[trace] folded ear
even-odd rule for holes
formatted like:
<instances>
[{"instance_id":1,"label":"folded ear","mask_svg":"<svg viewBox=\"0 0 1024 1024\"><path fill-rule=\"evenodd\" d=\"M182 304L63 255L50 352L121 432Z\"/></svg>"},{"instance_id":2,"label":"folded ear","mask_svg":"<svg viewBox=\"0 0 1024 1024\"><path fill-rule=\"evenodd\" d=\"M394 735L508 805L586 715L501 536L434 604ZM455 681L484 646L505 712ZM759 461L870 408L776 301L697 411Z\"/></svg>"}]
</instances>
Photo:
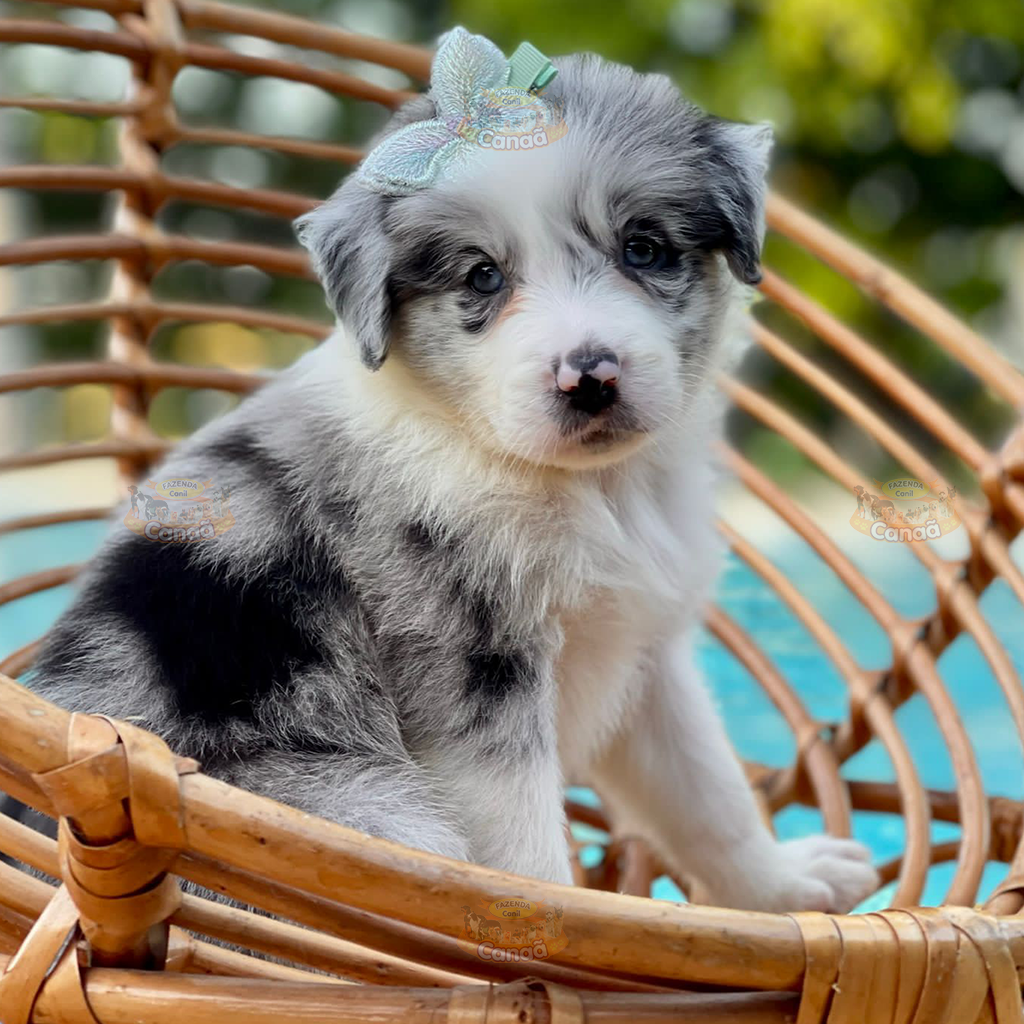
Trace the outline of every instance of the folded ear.
<instances>
[{"instance_id":1,"label":"folded ear","mask_svg":"<svg viewBox=\"0 0 1024 1024\"><path fill-rule=\"evenodd\" d=\"M323 286L332 309L359 345L362 362L372 370L379 370L388 352L393 311L389 285L394 257L390 241L384 229L385 214L392 197L363 186L351 175L328 200L295 221L294 227L299 241L309 251L314 269ZM406 103L395 112L381 133L369 142L371 150L384 138L411 123L432 118L436 112L434 102L427 96L419 96Z\"/></svg>"},{"instance_id":2,"label":"folded ear","mask_svg":"<svg viewBox=\"0 0 1024 1024\"><path fill-rule=\"evenodd\" d=\"M709 217L707 246L722 252L733 275L743 283L754 285L761 280L760 258L764 235L764 209L768 164L773 142L772 126L765 124L749 125L708 117L706 138L708 167L708 208L703 216Z\"/></svg>"},{"instance_id":3,"label":"folded ear","mask_svg":"<svg viewBox=\"0 0 1024 1024\"><path fill-rule=\"evenodd\" d=\"M383 229L384 207L388 198L352 184L345 184L330 198L295 222L297 237L310 254L314 270L322 283L330 306L358 344L362 361L371 370L379 369L386 356L390 340L392 312L388 286L391 257L389 241Z\"/></svg>"}]
</instances>

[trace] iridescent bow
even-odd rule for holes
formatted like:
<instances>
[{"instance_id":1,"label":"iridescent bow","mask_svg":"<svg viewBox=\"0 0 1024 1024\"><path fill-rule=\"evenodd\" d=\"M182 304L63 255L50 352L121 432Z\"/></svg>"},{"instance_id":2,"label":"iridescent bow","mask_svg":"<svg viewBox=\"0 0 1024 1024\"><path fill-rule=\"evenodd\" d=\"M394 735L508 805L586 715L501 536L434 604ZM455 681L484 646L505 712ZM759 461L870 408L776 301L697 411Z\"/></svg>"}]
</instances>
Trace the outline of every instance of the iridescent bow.
<instances>
[{"instance_id":1,"label":"iridescent bow","mask_svg":"<svg viewBox=\"0 0 1024 1024\"><path fill-rule=\"evenodd\" d=\"M522 134L524 111L537 122L556 122L558 112L530 90L544 86L554 77L555 72L547 59L529 44L523 44L509 61L492 41L458 27L443 35L432 63L429 95L435 103L436 117L404 126L382 140L366 157L354 173L356 180L369 189L389 195L408 195L435 182L443 171L452 170L467 158L477 144L482 131L486 139L501 133Z\"/></svg>"}]
</instances>

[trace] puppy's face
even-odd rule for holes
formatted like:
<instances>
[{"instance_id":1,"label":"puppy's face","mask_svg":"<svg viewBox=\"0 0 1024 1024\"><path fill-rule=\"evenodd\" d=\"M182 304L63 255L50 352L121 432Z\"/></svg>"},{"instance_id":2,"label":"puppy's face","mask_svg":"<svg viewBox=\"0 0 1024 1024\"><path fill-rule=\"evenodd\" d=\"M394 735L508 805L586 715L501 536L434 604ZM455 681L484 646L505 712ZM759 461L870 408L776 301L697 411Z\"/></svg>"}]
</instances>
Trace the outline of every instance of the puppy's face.
<instances>
[{"instance_id":1,"label":"puppy's face","mask_svg":"<svg viewBox=\"0 0 1024 1024\"><path fill-rule=\"evenodd\" d=\"M435 185L402 198L382 197L351 181L299 226L342 322L360 345L364 364L378 370L386 359L402 364L401 380L502 455L572 469L616 462L665 429L683 427L695 394L710 383L733 276L749 284L758 280L765 167L770 140L767 131L710 119L683 101L668 81L588 58L565 58L545 97L562 106L567 132L542 148L515 151L478 148ZM433 114L430 100L419 100L395 117L400 124Z\"/></svg>"}]
</instances>

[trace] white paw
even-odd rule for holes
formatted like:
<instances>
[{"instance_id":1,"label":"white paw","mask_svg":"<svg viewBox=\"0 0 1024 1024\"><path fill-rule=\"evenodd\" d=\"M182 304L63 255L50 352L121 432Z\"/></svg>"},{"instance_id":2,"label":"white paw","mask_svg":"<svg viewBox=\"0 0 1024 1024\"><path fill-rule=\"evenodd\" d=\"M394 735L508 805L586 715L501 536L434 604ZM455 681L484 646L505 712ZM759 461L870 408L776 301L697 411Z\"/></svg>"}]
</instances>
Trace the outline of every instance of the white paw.
<instances>
[{"instance_id":1,"label":"white paw","mask_svg":"<svg viewBox=\"0 0 1024 1024\"><path fill-rule=\"evenodd\" d=\"M847 913L879 887L879 877L870 862L870 851L858 841L819 835L780 843L777 848L778 860L767 908L777 912L796 911L822 911L832 913Z\"/></svg>"}]
</instances>

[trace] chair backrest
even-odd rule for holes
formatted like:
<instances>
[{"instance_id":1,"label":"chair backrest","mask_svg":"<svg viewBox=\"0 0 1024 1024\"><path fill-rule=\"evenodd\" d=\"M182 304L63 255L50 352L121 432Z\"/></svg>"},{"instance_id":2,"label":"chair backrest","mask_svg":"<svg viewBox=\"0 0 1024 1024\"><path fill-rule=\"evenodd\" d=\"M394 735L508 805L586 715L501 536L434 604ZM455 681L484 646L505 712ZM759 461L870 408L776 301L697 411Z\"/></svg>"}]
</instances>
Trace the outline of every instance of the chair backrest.
<instances>
[{"instance_id":1,"label":"chair backrest","mask_svg":"<svg viewBox=\"0 0 1024 1024\"><path fill-rule=\"evenodd\" d=\"M73 193L112 199L83 209L100 219L82 228L0 244L0 268L71 261L110 268L105 298L5 311L0 327L32 329L56 358L0 374L0 397L98 384L110 392L109 425L102 437L0 452L0 473L10 474L88 459L114 460L123 485L140 477L188 421L189 396L238 395L260 384L260 369L286 360L330 331L329 319L313 285L305 255L292 242L288 222L311 206L359 156L358 141L423 81L430 65L427 52L264 11L205 0L83 0L65 5L90 18L0 19L0 44L38 44L116 57L126 66L127 94L121 99L77 99L66 96L2 96L0 106L58 119L58 130L85 123L98 133L94 155L116 131L111 159L0 166L0 187L53 205ZM998 575L1024 600L1024 581L1008 550L1024 519L1024 446L1017 416L1024 403L1024 378L984 340L912 284L778 195L767 204L773 242L808 253L925 338L932 351L984 392L1010 429L998 450L967 428L892 358L778 273L767 269L760 292L768 299L752 329L760 361L822 403L855 453L882 452L914 479L931 484L956 469L964 555L947 560L926 543L903 543L936 599L924 614L907 614L829 532L803 492L791 493L764 451L785 453L842 489L855 516L857 486L871 486L870 466L856 466L781 401L785 388L760 389L751 379L722 381L743 425L722 455L752 510L767 510L814 550L813 566L794 580L755 541L724 522L721 530L737 556L780 599L830 661L848 691L848 713L838 722L820 722L745 626L719 606L708 611L709 632L761 686L792 732L795 760L786 770L750 765L767 812L800 802L818 806L830 831L848 832L851 807L904 816L907 852L883 871L899 881L893 900L900 905L918 902L932 859L957 860L946 901L971 904L991 852L1020 866L1020 806L989 799L958 708L935 663L958 635L967 633L989 664L1019 736L1024 737L1024 696L1011 657L979 608L979 596ZM271 79L313 87L338 100L346 120L346 144L194 123L179 107L217 106L210 73L230 73L232 83ZM807 592L824 567L837 577L890 643L891 660L869 670ZM915 694L923 695L948 749L956 781L955 795L927 794L893 711ZM643 845L626 839L599 866L578 874L592 886L645 893L661 869ZM879 740L893 767L896 783L846 782L839 768L873 740ZM0 534L11 534L110 514L104 504L15 515L0 524ZM72 580L78 566L58 566L0 584L0 604L7 604ZM211 268L243 268L235 302L203 299ZM239 154L257 154L270 185L235 184L178 170L183 164L244 181L252 167ZM78 327L99 324L106 332L98 358L77 358L75 344L56 345L56 324L89 353L96 338ZM15 678L30 666L38 638L26 636L0 669ZM932 845L931 819L960 821L960 843ZM867 528L894 529L876 505L860 514ZM600 812L572 803L575 819L605 828ZM1002 913L1021 909L1021 896L1010 890L993 904ZM153 409L170 393L177 403L158 428ZM216 329L186 335L180 325L214 325ZM198 68L206 78L188 88L181 84ZM249 99L258 105L272 95L261 87Z\"/></svg>"}]
</instances>

